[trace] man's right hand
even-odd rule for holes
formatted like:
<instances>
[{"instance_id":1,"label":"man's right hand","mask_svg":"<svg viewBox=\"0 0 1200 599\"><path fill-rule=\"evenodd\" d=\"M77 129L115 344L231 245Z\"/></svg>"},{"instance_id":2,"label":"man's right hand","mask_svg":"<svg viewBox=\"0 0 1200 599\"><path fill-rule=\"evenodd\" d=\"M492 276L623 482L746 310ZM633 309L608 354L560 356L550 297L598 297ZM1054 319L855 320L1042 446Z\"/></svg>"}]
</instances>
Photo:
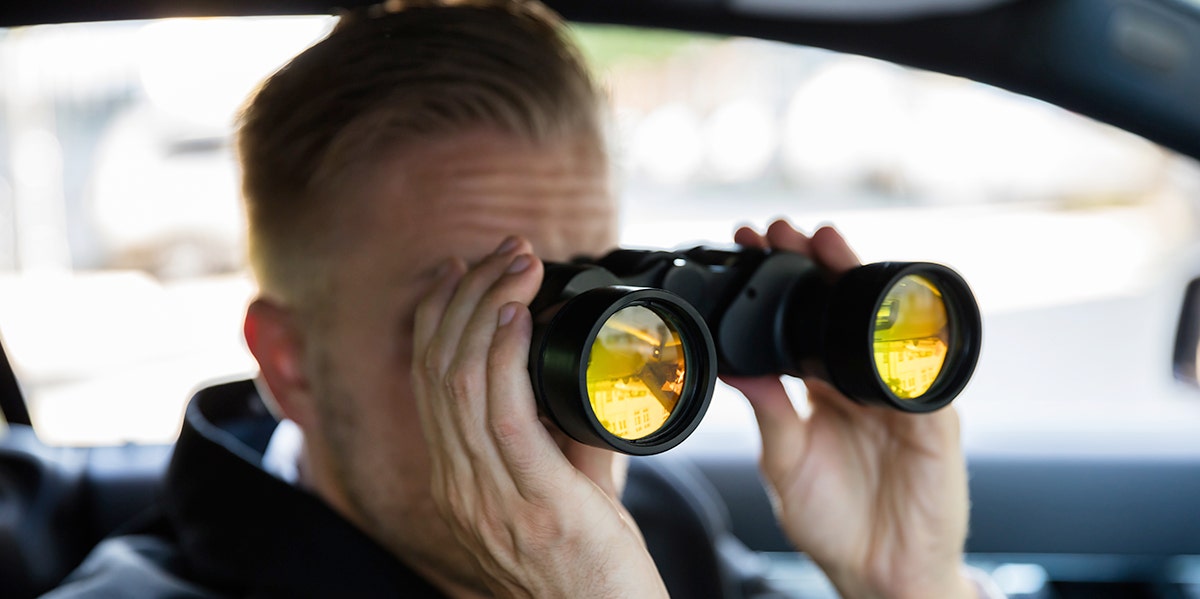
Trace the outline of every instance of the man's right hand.
<instances>
[{"instance_id":1,"label":"man's right hand","mask_svg":"<svg viewBox=\"0 0 1200 599\"><path fill-rule=\"evenodd\" d=\"M614 494L612 468L596 468L594 463L575 466L539 419L527 369L533 320L527 307L541 285L542 265L525 239L509 238L497 251L469 269L462 260L452 259L442 266L439 276L415 312L413 387L431 461L433 498L448 526L473 556L488 588L498 596L665 597L667 593L635 525ZM595 451L574 451L579 454L595 462Z\"/></svg>"}]
</instances>

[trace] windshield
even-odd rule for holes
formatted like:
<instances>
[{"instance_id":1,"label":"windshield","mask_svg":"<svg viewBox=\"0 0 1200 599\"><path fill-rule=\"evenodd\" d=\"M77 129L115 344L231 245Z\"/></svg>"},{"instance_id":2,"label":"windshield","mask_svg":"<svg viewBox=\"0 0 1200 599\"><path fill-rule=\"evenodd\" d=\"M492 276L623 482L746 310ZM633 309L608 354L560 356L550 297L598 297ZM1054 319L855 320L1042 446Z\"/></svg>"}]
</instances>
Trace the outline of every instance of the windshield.
<instances>
[{"instance_id":1,"label":"windshield","mask_svg":"<svg viewBox=\"0 0 1200 599\"><path fill-rule=\"evenodd\" d=\"M968 81L841 54L768 42L605 27L580 27L575 34L612 96L611 137L623 208L621 244L652 249L729 241L737 224L763 226L777 215L810 232L822 223L836 223L865 261L905 260L941 262L959 270L975 291L984 317L984 349L975 378L958 401L971 443L1012 445L1011 430L1045 429L1066 440L1098 427L1151 434L1158 426L1196 428L1191 391L1172 381L1170 353L1182 290L1193 274L1200 172L1195 163L1136 137L1043 103ZM6 81L0 102L0 329L42 437L54 443L168 442L176 434L185 402L196 387L214 379L250 376L256 368L241 339L241 316L255 289L244 262L244 231L231 138L236 110L257 81L330 30L332 18L180 20L25 28L0 33L0 64ZM697 451L757 440L752 416L744 403L727 392L718 396L691 447Z\"/></svg>"}]
</instances>

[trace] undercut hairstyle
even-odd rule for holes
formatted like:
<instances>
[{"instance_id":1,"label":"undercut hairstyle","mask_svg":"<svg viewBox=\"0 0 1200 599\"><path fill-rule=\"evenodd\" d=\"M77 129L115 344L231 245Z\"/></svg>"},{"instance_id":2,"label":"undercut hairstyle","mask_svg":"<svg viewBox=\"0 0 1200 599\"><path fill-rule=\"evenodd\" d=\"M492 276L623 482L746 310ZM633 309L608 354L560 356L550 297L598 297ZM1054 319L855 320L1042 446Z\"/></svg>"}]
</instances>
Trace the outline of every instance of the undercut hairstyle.
<instances>
[{"instance_id":1,"label":"undercut hairstyle","mask_svg":"<svg viewBox=\"0 0 1200 599\"><path fill-rule=\"evenodd\" d=\"M421 142L478 130L491 130L538 144L570 139L603 147L600 94L559 18L540 2L516 0L420 1L394 2L344 14L329 36L299 55L264 82L241 114L237 143L249 229L250 262L262 294L305 311L316 308L328 291L340 244L348 243L346 225L345 189L363 169L375 166L391 151L418 149Z\"/></svg>"}]
</instances>

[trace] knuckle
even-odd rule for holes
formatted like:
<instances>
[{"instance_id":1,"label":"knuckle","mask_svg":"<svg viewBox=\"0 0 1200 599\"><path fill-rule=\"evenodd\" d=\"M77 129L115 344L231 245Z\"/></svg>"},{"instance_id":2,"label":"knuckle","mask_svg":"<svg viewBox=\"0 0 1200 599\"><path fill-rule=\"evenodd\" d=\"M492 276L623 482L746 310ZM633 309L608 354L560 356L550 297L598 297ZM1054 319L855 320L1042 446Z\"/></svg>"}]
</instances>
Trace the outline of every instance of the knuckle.
<instances>
[{"instance_id":1,"label":"knuckle","mask_svg":"<svg viewBox=\"0 0 1200 599\"><path fill-rule=\"evenodd\" d=\"M420 364L421 372L430 380L437 380L441 378L445 368L443 355L436 343L425 352Z\"/></svg>"},{"instance_id":2,"label":"knuckle","mask_svg":"<svg viewBox=\"0 0 1200 599\"><path fill-rule=\"evenodd\" d=\"M477 369L466 363L460 361L451 365L444 378L444 386L451 396L462 400L478 397L483 393L483 385Z\"/></svg>"},{"instance_id":3,"label":"knuckle","mask_svg":"<svg viewBox=\"0 0 1200 599\"><path fill-rule=\"evenodd\" d=\"M511 414L505 413L496 416L492 418L489 424L490 431L498 446L511 446L524 440L524 427L522 422L515 416Z\"/></svg>"},{"instance_id":4,"label":"knuckle","mask_svg":"<svg viewBox=\"0 0 1200 599\"><path fill-rule=\"evenodd\" d=\"M512 523L500 521L493 521L486 527L478 531L481 544L485 547L487 551L504 569L509 570L521 559L522 550L516 541L516 537L520 529Z\"/></svg>"}]
</instances>

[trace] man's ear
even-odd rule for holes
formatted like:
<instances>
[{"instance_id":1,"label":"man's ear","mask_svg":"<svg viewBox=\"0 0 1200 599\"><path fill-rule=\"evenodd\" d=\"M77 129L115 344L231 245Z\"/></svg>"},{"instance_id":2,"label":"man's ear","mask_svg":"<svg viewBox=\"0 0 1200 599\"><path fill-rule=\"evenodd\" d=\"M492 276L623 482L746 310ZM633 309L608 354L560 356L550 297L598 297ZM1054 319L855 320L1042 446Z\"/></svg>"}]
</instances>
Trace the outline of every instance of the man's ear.
<instances>
[{"instance_id":1,"label":"man's ear","mask_svg":"<svg viewBox=\"0 0 1200 599\"><path fill-rule=\"evenodd\" d=\"M308 430L315 417L311 385L306 369L304 337L291 310L269 299L258 298L251 303L246 312L243 330L247 345L259 364L261 375L283 416L296 422L302 429Z\"/></svg>"}]
</instances>

